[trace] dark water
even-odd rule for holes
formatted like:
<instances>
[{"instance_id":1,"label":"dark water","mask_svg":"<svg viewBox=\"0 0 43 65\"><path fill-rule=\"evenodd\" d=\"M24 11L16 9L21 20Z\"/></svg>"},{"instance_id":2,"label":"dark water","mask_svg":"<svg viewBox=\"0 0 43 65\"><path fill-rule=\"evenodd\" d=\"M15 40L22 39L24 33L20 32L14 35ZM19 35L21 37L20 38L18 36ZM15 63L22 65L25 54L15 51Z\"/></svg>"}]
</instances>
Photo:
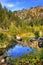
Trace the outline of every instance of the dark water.
<instances>
[{"instance_id":1,"label":"dark water","mask_svg":"<svg viewBox=\"0 0 43 65\"><path fill-rule=\"evenodd\" d=\"M27 54L33 51L33 49L29 47L18 45L17 45L11 49L8 50L7 53L8 54L12 56L14 58L19 57L25 54Z\"/></svg>"}]
</instances>

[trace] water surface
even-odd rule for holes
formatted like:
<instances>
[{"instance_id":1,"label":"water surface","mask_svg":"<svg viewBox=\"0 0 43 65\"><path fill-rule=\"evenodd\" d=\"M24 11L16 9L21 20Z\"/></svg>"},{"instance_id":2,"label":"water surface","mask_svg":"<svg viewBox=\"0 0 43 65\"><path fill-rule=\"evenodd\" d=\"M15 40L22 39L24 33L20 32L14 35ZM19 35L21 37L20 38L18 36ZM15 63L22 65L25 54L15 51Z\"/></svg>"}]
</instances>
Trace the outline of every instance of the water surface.
<instances>
[{"instance_id":1,"label":"water surface","mask_svg":"<svg viewBox=\"0 0 43 65\"><path fill-rule=\"evenodd\" d=\"M12 56L14 58L19 57L25 54L27 54L33 51L33 49L32 48L20 45L17 45L11 49L8 50L7 53L8 54Z\"/></svg>"}]
</instances>

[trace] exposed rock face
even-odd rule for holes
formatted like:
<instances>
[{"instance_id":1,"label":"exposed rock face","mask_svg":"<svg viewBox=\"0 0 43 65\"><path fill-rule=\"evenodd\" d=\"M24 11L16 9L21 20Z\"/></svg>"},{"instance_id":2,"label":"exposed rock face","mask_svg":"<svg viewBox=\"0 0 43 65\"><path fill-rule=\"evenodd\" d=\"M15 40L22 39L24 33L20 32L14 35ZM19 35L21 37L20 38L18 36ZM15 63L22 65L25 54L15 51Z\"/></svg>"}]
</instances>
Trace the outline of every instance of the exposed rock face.
<instances>
[{"instance_id":1,"label":"exposed rock face","mask_svg":"<svg viewBox=\"0 0 43 65\"><path fill-rule=\"evenodd\" d=\"M43 37L39 37L41 38L38 38L38 46L41 48L43 48Z\"/></svg>"},{"instance_id":2,"label":"exposed rock face","mask_svg":"<svg viewBox=\"0 0 43 65\"><path fill-rule=\"evenodd\" d=\"M30 47L35 48L40 48L38 47L38 43L39 42L35 41L31 43L30 46Z\"/></svg>"},{"instance_id":3,"label":"exposed rock face","mask_svg":"<svg viewBox=\"0 0 43 65\"><path fill-rule=\"evenodd\" d=\"M16 11L15 14L16 15L21 19L22 19L26 22L28 22L34 19L40 19L43 18L43 7L41 6L36 6L38 7L28 9L20 10L21 11ZM38 21L39 20L37 20L37 21Z\"/></svg>"}]
</instances>

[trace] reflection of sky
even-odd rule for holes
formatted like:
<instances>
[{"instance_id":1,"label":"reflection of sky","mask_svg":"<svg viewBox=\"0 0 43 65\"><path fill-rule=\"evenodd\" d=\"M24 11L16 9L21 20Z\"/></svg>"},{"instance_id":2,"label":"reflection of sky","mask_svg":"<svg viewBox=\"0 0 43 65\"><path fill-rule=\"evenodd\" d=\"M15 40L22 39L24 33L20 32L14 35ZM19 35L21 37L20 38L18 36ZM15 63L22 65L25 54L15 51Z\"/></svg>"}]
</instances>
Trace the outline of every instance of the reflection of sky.
<instances>
[{"instance_id":1,"label":"reflection of sky","mask_svg":"<svg viewBox=\"0 0 43 65\"><path fill-rule=\"evenodd\" d=\"M32 49L28 47L25 47L20 45L16 45L14 48L7 51L8 54L12 55L12 57L18 57L24 55L22 54L26 54L33 51L32 50Z\"/></svg>"},{"instance_id":2,"label":"reflection of sky","mask_svg":"<svg viewBox=\"0 0 43 65\"><path fill-rule=\"evenodd\" d=\"M19 10L24 8L28 8L38 6L43 6L43 0L0 0L0 2L3 6L4 7L5 6L9 9L13 11L15 10Z\"/></svg>"}]
</instances>

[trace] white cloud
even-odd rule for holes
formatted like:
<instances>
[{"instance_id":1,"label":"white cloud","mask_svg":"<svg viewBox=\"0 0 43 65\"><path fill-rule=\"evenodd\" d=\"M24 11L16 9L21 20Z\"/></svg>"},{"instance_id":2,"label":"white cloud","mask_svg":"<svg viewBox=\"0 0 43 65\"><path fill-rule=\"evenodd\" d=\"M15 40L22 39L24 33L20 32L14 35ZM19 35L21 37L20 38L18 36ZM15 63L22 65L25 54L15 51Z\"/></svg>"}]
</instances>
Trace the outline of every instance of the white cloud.
<instances>
[{"instance_id":1,"label":"white cloud","mask_svg":"<svg viewBox=\"0 0 43 65\"><path fill-rule=\"evenodd\" d=\"M4 6L10 10L14 11L12 10L18 10L24 7L21 6L25 3L25 1L21 2L18 1L14 2L9 2L5 0L0 0L1 5L2 3L3 8Z\"/></svg>"},{"instance_id":2,"label":"white cloud","mask_svg":"<svg viewBox=\"0 0 43 65\"><path fill-rule=\"evenodd\" d=\"M9 8L15 7L21 4L19 2L13 3L7 3L1 2L2 6L4 7L5 6Z\"/></svg>"},{"instance_id":3,"label":"white cloud","mask_svg":"<svg viewBox=\"0 0 43 65\"><path fill-rule=\"evenodd\" d=\"M0 2L4 8L4 6L11 8L15 6L15 4L6 2L6 0L0 0Z\"/></svg>"},{"instance_id":4,"label":"white cloud","mask_svg":"<svg viewBox=\"0 0 43 65\"><path fill-rule=\"evenodd\" d=\"M11 7L9 8L16 6L13 4L7 4L4 6L9 7Z\"/></svg>"},{"instance_id":5,"label":"white cloud","mask_svg":"<svg viewBox=\"0 0 43 65\"><path fill-rule=\"evenodd\" d=\"M9 4L5 3L1 3L3 7L5 6L9 8L11 8L15 6L15 4L7 3Z\"/></svg>"}]
</instances>

